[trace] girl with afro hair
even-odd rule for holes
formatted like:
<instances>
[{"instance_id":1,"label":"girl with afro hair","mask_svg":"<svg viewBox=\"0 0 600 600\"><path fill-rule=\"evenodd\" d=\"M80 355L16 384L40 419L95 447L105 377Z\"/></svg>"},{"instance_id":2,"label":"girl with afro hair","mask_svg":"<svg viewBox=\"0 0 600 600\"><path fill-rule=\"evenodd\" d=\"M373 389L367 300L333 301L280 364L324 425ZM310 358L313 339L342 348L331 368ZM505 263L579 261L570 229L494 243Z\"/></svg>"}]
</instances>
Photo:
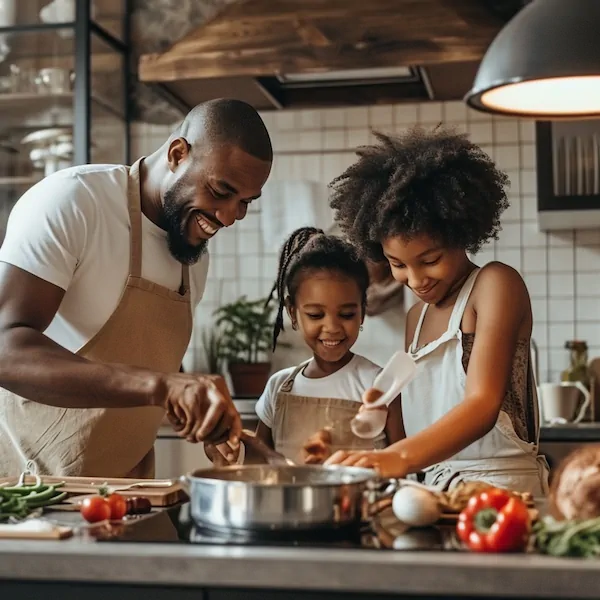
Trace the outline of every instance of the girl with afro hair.
<instances>
[{"instance_id":1,"label":"girl with afro hair","mask_svg":"<svg viewBox=\"0 0 600 600\"><path fill-rule=\"evenodd\" d=\"M429 131L416 128L399 137L376 134L378 143L358 149L358 160L331 184L333 189L331 204L343 233L366 259L389 262L394 278L411 289L419 300L407 314L405 348L418 363L417 377L402 391L401 404L403 439L380 451L338 451L327 463L375 467L385 476L399 477L424 472L425 483L442 488L451 488L463 480L479 480L501 487L541 495L547 492L548 466L543 456L538 455L539 421L536 388L530 361L532 314L529 294L519 272L497 261L479 268L470 258L489 240L498 238L501 214L507 207L507 178L480 147L470 142L465 135L441 128Z\"/></svg>"}]
</instances>

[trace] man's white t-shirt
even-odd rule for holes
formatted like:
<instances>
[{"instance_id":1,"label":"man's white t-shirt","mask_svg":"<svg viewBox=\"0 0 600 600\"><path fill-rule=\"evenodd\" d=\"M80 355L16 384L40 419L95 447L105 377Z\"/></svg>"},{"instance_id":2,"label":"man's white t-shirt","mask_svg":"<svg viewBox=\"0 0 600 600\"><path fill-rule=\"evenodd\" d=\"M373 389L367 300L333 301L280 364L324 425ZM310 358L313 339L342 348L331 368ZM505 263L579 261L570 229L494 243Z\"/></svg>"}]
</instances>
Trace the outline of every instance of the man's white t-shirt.
<instances>
[{"instance_id":1,"label":"man's white t-shirt","mask_svg":"<svg viewBox=\"0 0 600 600\"><path fill-rule=\"evenodd\" d=\"M94 164L69 168L53 174L36 184L19 199L10 215L5 239L0 250L0 261L9 263L59 287L66 291L58 312L44 334L74 353L97 333L115 310L129 274L130 250L130 224L127 195L128 171L126 166ZM166 233L142 214L142 277L173 290L178 290L181 284L182 266L169 252ZM202 298L206 281L209 260L206 252L190 270L192 311Z\"/></svg>"},{"instance_id":2,"label":"man's white t-shirt","mask_svg":"<svg viewBox=\"0 0 600 600\"><path fill-rule=\"evenodd\" d=\"M304 376L303 370L296 376L291 394L312 397L336 398L356 401L358 403L362 402L362 396L365 391L373 386L374 381L381 370L379 366L362 356L354 355L350 362L338 371L323 378L308 378ZM264 391L256 405L255 410L258 417L269 428L273 428L273 422L277 395L282 385L297 367L291 367L282 370L271 376Z\"/></svg>"}]
</instances>

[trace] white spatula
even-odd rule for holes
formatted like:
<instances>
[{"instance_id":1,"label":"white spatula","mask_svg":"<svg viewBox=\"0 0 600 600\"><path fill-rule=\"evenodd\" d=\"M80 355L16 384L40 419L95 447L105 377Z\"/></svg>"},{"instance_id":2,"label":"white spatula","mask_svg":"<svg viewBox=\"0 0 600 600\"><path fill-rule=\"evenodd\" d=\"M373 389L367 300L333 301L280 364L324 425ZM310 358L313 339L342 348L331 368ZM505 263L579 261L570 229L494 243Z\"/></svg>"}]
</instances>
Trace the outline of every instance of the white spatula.
<instances>
[{"instance_id":1,"label":"white spatula","mask_svg":"<svg viewBox=\"0 0 600 600\"><path fill-rule=\"evenodd\" d=\"M387 406L399 395L401 391L415 376L417 369L416 363L409 354L400 350L393 355L373 383L373 388L380 390L384 393L375 401L368 404L367 409L358 413L351 422L352 431L358 437L365 439L372 439L381 433L385 427L387 415L384 411L372 410L380 407Z\"/></svg>"}]
</instances>

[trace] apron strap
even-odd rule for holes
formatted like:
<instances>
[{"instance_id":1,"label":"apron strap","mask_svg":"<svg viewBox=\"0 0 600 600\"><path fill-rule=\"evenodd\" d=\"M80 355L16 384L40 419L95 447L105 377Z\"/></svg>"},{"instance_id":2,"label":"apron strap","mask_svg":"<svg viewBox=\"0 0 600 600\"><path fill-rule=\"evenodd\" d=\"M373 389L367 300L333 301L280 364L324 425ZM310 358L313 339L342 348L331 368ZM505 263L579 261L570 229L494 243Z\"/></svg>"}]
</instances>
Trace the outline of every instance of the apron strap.
<instances>
[{"instance_id":1,"label":"apron strap","mask_svg":"<svg viewBox=\"0 0 600 600\"><path fill-rule=\"evenodd\" d=\"M290 375L283 383L277 392L283 392L288 393L292 391L294 381L296 377L312 359L308 359L297 366Z\"/></svg>"},{"instance_id":2,"label":"apron strap","mask_svg":"<svg viewBox=\"0 0 600 600\"><path fill-rule=\"evenodd\" d=\"M460 327L466 306L478 275L480 268L476 268L471 273L463 285L459 293L450 318L447 332L453 334L457 333L460 329Z\"/></svg>"},{"instance_id":3,"label":"apron strap","mask_svg":"<svg viewBox=\"0 0 600 600\"><path fill-rule=\"evenodd\" d=\"M426 314L429 305L426 302L423 307L415 330L409 351L414 353L416 351L419 338L422 327Z\"/></svg>"},{"instance_id":4,"label":"apron strap","mask_svg":"<svg viewBox=\"0 0 600 600\"><path fill-rule=\"evenodd\" d=\"M142 257L142 235L141 228L142 220L141 205L140 182L140 175L139 170L143 157L135 162L129 169L128 186L127 190L128 198L128 209L130 220L131 233L130 238L130 275L136 277L141 277Z\"/></svg>"}]
</instances>

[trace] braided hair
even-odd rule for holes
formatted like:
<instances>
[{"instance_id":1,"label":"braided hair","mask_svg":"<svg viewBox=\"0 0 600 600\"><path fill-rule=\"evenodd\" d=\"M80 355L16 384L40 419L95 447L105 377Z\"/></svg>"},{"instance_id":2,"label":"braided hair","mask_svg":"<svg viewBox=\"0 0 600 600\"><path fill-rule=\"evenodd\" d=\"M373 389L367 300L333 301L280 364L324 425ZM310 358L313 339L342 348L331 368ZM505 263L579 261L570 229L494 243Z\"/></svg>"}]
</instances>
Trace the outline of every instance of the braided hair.
<instances>
[{"instance_id":1,"label":"braided hair","mask_svg":"<svg viewBox=\"0 0 600 600\"><path fill-rule=\"evenodd\" d=\"M280 332L284 331L284 315L286 291L293 305L297 291L302 280L301 275L323 271L336 272L346 276L356 281L362 296L361 300L363 315L366 307L366 295L369 284L369 276L367 266L350 243L335 235L327 235L323 230L312 227L302 227L292 233L283 245L280 254L277 277L267 301L268 305L277 294L278 302L278 309L273 332L273 351L275 350Z\"/></svg>"}]
</instances>

